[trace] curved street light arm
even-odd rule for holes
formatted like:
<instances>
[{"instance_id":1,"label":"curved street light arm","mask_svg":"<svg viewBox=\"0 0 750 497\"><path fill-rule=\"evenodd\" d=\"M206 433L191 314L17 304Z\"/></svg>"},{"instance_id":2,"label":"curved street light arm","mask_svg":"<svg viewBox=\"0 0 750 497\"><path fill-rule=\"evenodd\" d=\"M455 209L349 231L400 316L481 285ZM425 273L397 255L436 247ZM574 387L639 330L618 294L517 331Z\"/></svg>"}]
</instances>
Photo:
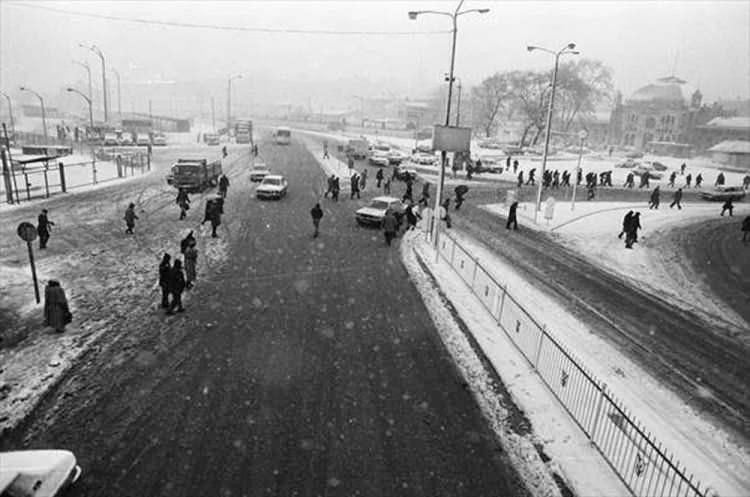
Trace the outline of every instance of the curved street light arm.
<instances>
[{"instance_id":1,"label":"curved street light arm","mask_svg":"<svg viewBox=\"0 0 750 497\"><path fill-rule=\"evenodd\" d=\"M546 48L537 46L530 45L526 47L529 52L536 50L551 54L552 55L556 57L557 53L551 50L547 49Z\"/></svg>"},{"instance_id":2,"label":"curved street light arm","mask_svg":"<svg viewBox=\"0 0 750 497\"><path fill-rule=\"evenodd\" d=\"M489 9L467 9L469 10L462 11L457 13L456 16L459 16L470 13L478 13L483 14L487 13L491 10Z\"/></svg>"},{"instance_id":3,"label":"curved street light arm","mask_svg":"<svg viewBox=\"0 0 750 497\"><path fill-rule=\"evenodd\" d=\"M409 15L411 19L416 19L417 16L423 14L427 14L444 15L450 17L454 17L455 14L449 12L441 11L424 10L422 11L411 11L410 10Z\"/></svg>"}]
</instances>

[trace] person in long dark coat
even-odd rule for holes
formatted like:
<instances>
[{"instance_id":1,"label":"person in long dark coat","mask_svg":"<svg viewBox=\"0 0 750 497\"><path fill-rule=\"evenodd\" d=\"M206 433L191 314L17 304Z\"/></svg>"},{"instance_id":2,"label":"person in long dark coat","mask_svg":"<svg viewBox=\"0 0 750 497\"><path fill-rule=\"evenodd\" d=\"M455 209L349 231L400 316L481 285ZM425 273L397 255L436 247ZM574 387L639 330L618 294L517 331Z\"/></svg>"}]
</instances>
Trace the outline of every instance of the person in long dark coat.
<instances>
[{"instance_id":1,"label":"person in long dark coat","mask_svg":"<svg viewBox=\"0 0 750 497\"><path fill-rule=\"evenodd\" d=\"M334 177L333 180L333 186L331 194L332 194L332 199L337 202L338 202L340 190L340 178L338 177Z\"/></svg>"},{"instance_id":2,"label":"person in long dark coat","mask_svg":"<svg viewBox=\"0 0 750 497\"><path fill-rule=\"evenodd\" d=\"M750 216L747 216L743 221L741 228L741 229L743 233L743 237L742 239L743 243L747 243L750 239Z\"/></svg>"},{"instance_id":3,"label":"person in long dark coat","mask_svg":"<svg viewBox=\"0 0 750 497\"><path fill-rule=\"evenodd\" d=\"M219 180L219 191L222 198L226 197L229 185L229 181L227 176L226 175L222 173L222 174Z\"/></svg>"},{"instance_id":4,"label":"person in long dark coat","mask_svg":"<svg viewBox=\"0 0 750 497\"><path fill-rule=\"evenodd\" d=\"M398 228L398 222L392 210L388 209L385 214L382 224L386 244L390 246L393 239L396 235Z\"/></svg>"},{"instance_id":5,"label":"person in long dark coat","mask_svg":"<svg viewBox=\"0 0 750 497\"><path fill-rule=\"evenodd\" d=\"M686 179L686 183L685 187L688 188L692 187L691 186L692 176L691 174L688 174L685 179Z\"/></svg>"},{"instance_id":6,"label":"person in long dark coat","mask_svg":"<svg viewBox=\"0 0 750 497\"><path fill-rule=\"evenodd\" d=\"M61 333L64 331L66 325L72 321L72 315L70 312L66 296L64 291L57 280L49 280L45 288L44 315L45 325L54 328L56 332Z\"/></svg>"},{"instance_id":7,"label":"person in long dark coat","mask_svg":"<svg viewBox=\"0 0 750 497\"><path fill-rule=\"evenodd\" d=\"M454 190L455 196L455 210L459 210L464 201L465 189L460 187L462 187L462 185L458 185Z\"/></svg>"},{"instance_id":8,"label":"person in long dark coat","mask_svg":"<svg viewBox=\"0 0 750 497\"><path fill-rule=\"evenodd\" d=\"M376 187L380 189L382 182L384 178L384 174L382 168L379 168L377 172L375 177L376 179Z\"/></svg>"},{"instance_id":9,"label":"person in long dark coat","mask_svg":"<svg viewBox=\"0 0 750 497\"><path fill-rule=\"evenodd\" d=\"M323 216L323 212L321 208L319 203L316 203L314 207L310 211L314 228L314 232L313 237L318 237L319 233L319 227L320 221Z\"/></svg>"},{"instance_id":10,"label":"person in long dark coat","mask_svg":"<svg viewBox=\"0 0 750 497\"><path fill-rule=\"evenodd\" d=\"M350 199L354 199L355 194L359 200L360 197L360 191L359 186L360 182L358 174L354 173L350 178Z\"/></svg>"},{"instance_id":11,"label":"person in long dark coat","mask_svg":"<svg viewBox=\"0 0 750 497\"><path fill-rule=\"evenodd\" d=\"M524 175L523 170L519 172L517 178L517 185L519 188L522 187L522 186L524 182Z\"/></svg>"},{"instance_id":12,"label":"person in long dark coat","mask_svg":"<svg viewBox=\"0 0 750 497\"><path fill-rule=\"evenodd\" d=\"M216 232L217 227L221 225L221 219L222 207L220 202L221 198L214 199L209 199L206 204L206 207L204 219L201 224L203 224L207 221L211 222L212 230L212 237L217 238L218 236Z\"/></svg>"},{"instance_id":13,"label":"person in long dark coat","mask_svg":"<svg viewBox=\"0 0 750 497\"><path fill-rule=\"evenodd\" d=\"M176 259L170 272L169 285L169 292L172 297L172 300L168 307L167 314L173 314L176 308L178 312L184 312L184 310L181 299L182 293L186 287L186 283L182 268L182 264L180 259Z\"/></svg>"},{"instance_id":14,"label":"person in long dark coat","mask_svg":"<svg viewBox=\"0 0 750 497\"><path fill-rule=\"evenodd\" d=\"M176 201L181 210L179 219L182 220L186 217L186 212L190 207L190 202L188 194L186 190L182 188L180 188L177 196Z\"/></svg>"},{"instance_id":15,"label":"person in long dark coat","mask_svg":"<svg viewBox=\"0 0 750 497\"><path fill-rule=\"evenodd\" d=\"M660 187L656 186L654 190L652 191L649 204L649 209L658 209L660 202Z\"/></svg>"},{"instance_id":16,"label":"person in long dark coat","mask_svg":"<svg viewBox=\"0 0 750 497\"><path fill-rule=\"evenodd\" d=\"M527 185L535 185L535 173L536 169L534 168L533 168L529 171L528 176L528 178L526 182Z\"/></svg>"},{"instance_id":17,"label":"person in long dark coat","mask_svg":"<svg viewBox=\"0 0 750 497\"><path fill-rule=\"evenodd\" d=\"M50 236L50 227L55 225L55 223L49 220L47 216L48 210L43 208L38 217L37 233L39 237L39 249L46 249L47 243Z\"/></svg>"},{"instance_id":18,"label":"person in long dark coat","mask_svg":"<svg viewBox=\"0 0 750 497\"><path fill-rule=\"evenodd\" d=\"M699 172L695 179L695 186L696 188L700 188L703 180L702 174L700 173Z\"/></svg>"},{"instance_id":19,"label":"person in long dark coat","mask_svg":"<svg viewBox=\"0 0 750 497\"><path fill-rule=\"evenodd\" d=\"M518 228L517 215L518 201L514 201L509 208L508 216L506 224L506 229L510 229L517 230Z\"/></svg>"},{"instance_id":20,"label":"person in long dark coat","mask_svg":"<svg viewBox=\"0 0 750 497\"><path fill-rule=\"evenodd\" d=\"M632 250L632 245L637 242L638 234L638 230L641 229L640 218L640 213L636 212L630 220L627 227L627 231L625 243L625 247Z\"/></svg>"},{"instance_id":21,"label":"person in long dark coat","mask_svg":"<svg viewBox=\"0 0 750 497\"><path fill-rule=\"evenodd\" d=\"M169 284L171 269L171 261L170 263L171 256L167 253L165 253L159 267L159 284L162 294L161 307L165 309L169 307Z\"/></svg>"},{"instance_id":22,"label":"person in long dark coat","mask_svg":"<svg viewBox=\"0 0 750 497\"><path fill-rule=\"evenodd\" d=\"M721 215L723 218L725 212L728 211L730 217L733 216L733 208L734 208L733 204L733 200L730 198L723 204L722 208Z\"/></svg>"},{"instance_id":23,"label":"person in long dark coat","mask_svg":"<svg viewBox=\"0 0 750 497\"><path fill-rule=\"evenodd\" d=\"M413 203L413 191L412 193L413 185L411 179L407 179L406 184L406 189L404 194L402 198L402 202L408 200Z\"/></svg>"},{"instance_id":24,"label":"person in long dark coat","mask_svg":"<svg viewBox=\"0 0 750 497\"><path fill-rule=\"evenodd\" d=\"M627 233L630 226L630 224L631 220L634 215L634 211L630 210L624 217L622 223L622 229L618 236L621 239L623 235Z\"/></svg>"},{"instance_id":25,"label":"person in long dark coat","mask_svg":"<svg viewBox=\"0 0 750 497\"><path fill-rule=\"evenodd\" d=\"M681 208L681 204L680 204L682 197L682 188L679 188L674 192L673 197L673 201L670 205L670 208L672 208L676 205L680 210Z\"/></svg>"},{"instance_id":26,"label":"person in long dark coat","mask_svg":"<svg viewBox=\"0 0 750 497\"><path fill-rule=\"evenodd\" d=\"M327 189L324 193L324 198L327 198L329 194L331 194L333 190L335 176L333 173L331 176L327 178Z\"/></svg>"},{"instance_id":27,"label":"person in long dark coat","mask_svg":"<svg viewBox=\"0 0 750 497\"><path fill-rule=\"evenodd\" d=\"M193 285L197 278L197 261L198 253L195 239L192 239L184 251L185 264L186 284L186 289L192 289Z\"/></svg>"},{"instance_id":28,"label":"person in long dark coat","mask_svg":"<svg viewBox=\"0 0 750 497\"><path fill-rule=\"evenodd\" d=\"M725 177L722 171L717 176L715 183L715 186L721 186L725 184Z\"/></svg>"},{"instance_id":29,"label":"person in long dark coat","mask_svg":"<svg viewBox=\"0 0 750 497\"><path fill-rule=\"evenodd\" d=\"M127 230L126 228L126 233L133 234L133 230L135 226L135 221L140 218L135 214L135 204L131 202L125 212L124 219L126 222Z\"/></svg>"},{"instance_id":30,"label":"person in long dark coat","mask_svg":"<svg viewBox=\"0 0 750 497\"><path fill-rule=\"evenodd\" d=\"M517 159L514 159L513 164L513 170L514 174L515 174L519 166L519 163Z\"/></svg>"},{"instance_id":31,"label":"person in long dark coat","mask_svg":"<svg viewBox=\"0 0 750 497\"><path fill-rule=\"evenodd\" d=\"M416 205L411 204L406 207L405 214L407 221L407 227L406 229L410 230L414 230L416 226L418 218L418 214L416 210Z\"/></svg>"}]
</instances>

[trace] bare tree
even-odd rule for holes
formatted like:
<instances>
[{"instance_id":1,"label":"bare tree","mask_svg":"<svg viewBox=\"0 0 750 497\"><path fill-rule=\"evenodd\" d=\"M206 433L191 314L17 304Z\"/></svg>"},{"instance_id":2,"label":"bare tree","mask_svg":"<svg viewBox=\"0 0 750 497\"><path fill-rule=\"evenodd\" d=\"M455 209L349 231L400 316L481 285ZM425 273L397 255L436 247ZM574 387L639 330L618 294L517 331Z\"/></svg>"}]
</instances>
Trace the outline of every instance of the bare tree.
<instances>
[{"instance_id":1,"label":"bare tree","mask_svg":"<svg viewBox=\"0 0 750 497\"><path fill-rule=\"evenodd\" d=\"M580 116L590 116L594 111L597 105L610 99L613 91L612 74L611 69L605 66L601 61L589 59L581 59L579 60L566 62L561 65L558 72L557 93L555 105L555 114L557 114L557 126L564 132L569 131L576 118Z\"/></svg>"},{"instance_id":2,"label":"bare tree","mask_svg":"<svg viewBox=\"0 0 750 497\"><path fill-rule=\"evenodd\" d=\"M508 74L514 105L518 113L524 118L524 129L521 139L521 146L525 145L530 132L535 131L529 144L534 145L545 127L545 121L547 101L551 80L547 74L533 71L514 71Z\"/></svg>"},{"instance_id":3,"label":"bare tree","mask_svg":"<svg viewBox=\"0 0 750 497\"><path fill-rule=\"evenodd\" d=\"M472 89L472 94L475 104L479 111L475 114L473 126L482 129L486 137L490 137L496 132L498 124L498 118L502 110L506 109L512 99L512 94L509 73L497 73L483 80L480 85Z\"/></svg>"}]
</instances>

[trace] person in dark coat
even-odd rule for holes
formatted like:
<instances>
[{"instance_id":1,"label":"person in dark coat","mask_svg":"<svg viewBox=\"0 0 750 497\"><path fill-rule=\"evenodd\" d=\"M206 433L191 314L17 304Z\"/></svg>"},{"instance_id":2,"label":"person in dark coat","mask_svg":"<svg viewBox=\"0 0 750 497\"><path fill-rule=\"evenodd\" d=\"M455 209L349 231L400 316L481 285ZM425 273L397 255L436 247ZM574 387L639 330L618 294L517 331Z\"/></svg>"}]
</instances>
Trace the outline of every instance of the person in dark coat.
<instances>
[{"instance_id":1,"label":"person in dark coat","mask_svg":"<svg viewBox=\"0 0 750 497\"><path fill-rule=\"evenodd\" d=\"M587 190L587 200L593 200L595 197L595 192L596 186L595 182L593 182L588 185Z\"/></svg>"},{"instance_id":2,"label":"person in dark coat","mask_svg":"<svg viewBox=\"0 0 750 497\"><path fill-rule=\"evenodd\" d=\"M623 235L627 233L630 226L631 220L632 219L634 215L634 211L630 210L624 217L622 223L622 229L618 237L619 238L621 239Z\"/></svg>"},{"instance_id":3,"label":"person in dark coat","mask_svg":"<svg viewBox=\"0 0 750 497\"><path fill-rule=\"evenodd\" d=\"M56 332L60 333L64 332L66 325L72 322L72 313L70 312L66 296L64 291L57 280L49 280L45 288L44 315L45 325L53 328Z\"/></svg>"},{"instance_id":4,"label":"person in dark coat","mask_svg":"<svg viewBox=\"0 0 750 497\"><path fill-rule=\"evenodd\" d=\"M222 203L219 202L223 200L220 196L219 198L211 199L207 200L206 205L204 219L201 224L205 224L206 220L210 222L212 227L212 237L217 238L218 236L216 232L217 227L221 225L221 215L223 210Z\"/></svg>"},{"instance_id":5,"label":"person in dark coat","mask_svg":"<svg viewBox=\"0 0 750 497\"><path fill-rule=\"evenodd\" d=\"M403 202L407 200L411 202L413 202L413 183L411 179L407 179L406 184L406 189L404 194L402 197L402 202Z\"/></svg>"},{"instance_id":6,"label":"person in dark coat","mask_svg":"<svg viewBox=\"0 0 750 497\"><path fill-rule=\"evenodd\" d=\"M47 244L50 234L51 226L55 226L55 223L49 220L47 216L48 210L43 208L38 217L37 233L39 237L39 249L46 249Z\"/></svg>"},{"instance_id":7,"label":"person in dark coat","mask_svg":"<svg viewBox=\"0 0 750 497\"><path fill-rule=\"evenodd\" d=\"M514 160L513 163L513 170L514 174L515 174L519 166L519 164L518 160Z\"/></svg>"},{"instance_id":8,"label":"person in dark coat","mask_svg":"<svg viewBox=\"0 0 750 497\"><path fill-rule=\"evenodd\" d=\"M387 245L390 246L393 239L396 235L398 228L398 222L392 210L389 207L386 211L382 224L385 240Z\"/></svg>"},{"instance_id":9,"label":"person in dark coat","mask_svg":"<svg viewBox=\"0 0 750 497\"><path fill-rule=\"evenodd\" d=\"M198 253L195 239L192 239L186 248L184 252L185 263L186 285L186 289L192 289L197 278L197 261Z\"/></svg>"},{"instance_id":10,"label":"person in dark coat","mask_svg":"<svg viewBox=\"0 0 750 497\"><path fill-rule=\"evenodd\" d=\"M681 175L684 175L686 168L686 163L683 163L681 166L680 171L681 169Z\"/></svg>"},{"instance_id":11,"label":"person in dark coat","mask_svg":"<svg viewBox=\"0 0 750 497\"><path fill-rule=\"evenodd\" d=\"M700 188L703 180L702 174L700 173L696 176L695 181L695 186L696 188Z\"/></svg>"},{"instance_id":12,"label":"person in dark coat","mask_svg":"<svg viewBox=\"0 0 750 497\"><path fill-rule=\"evenodd\" d=\"M177 307L177 312L184 312L184 310L181 299L182 293L186 287L186 283L182 268L182 264L180 259L176 259L172 268L170 271L169 286L169 292L172 297L172 300L168 307L167 314L172 315Z\"/></svg>"},{"instance_id":13,"label":"person in dark coat","mask_svg":"<svg viewBox=\"0 0 750 497\"><path fill-rule=\"evenodd\" d=\"M673 170L669 177L669 181L668 186L670 187L674 187L677 174L677 172Z\"/></svg>"},{"instance_id":14,"label":"person in dark coat","mask_svg":"<svg viewBox=\"0 0 750 497\"><path fill-rule=\"evenodd\" d=\"M194 233L193 230L190 230L186 237L181 240L180 245L181 253L185 254L185 251L190 244L196 242L196 240L193 233Z\"/></svg>"},{"instance_id":15,"label":"person in dark coat","mask_svg":"<svg viewBox=\"0 0 750 497\"><path fill-rule=\"evenodd\" d=\"M459 210L464 201L464 197L466 189L462 187L465 185L459 185L454 189L455 197L455 210Z\"/></svg>"},{"instance_id":16,"label":"person in dark coat","mask_svg":"<svg viewBox=\"0 0 750 497\"><path fill-rule=\"evenodd\" d=\"M405 216L407 220L407 230L415 230L419 215L416 209L416 205L411 204L407 206L405 212Z\"/></svg>"},{"instance_id":17,"label":"person in dark coat","mask_svg":"<svg viewBox=\"0 0 750 497\"><path fill-rule=\"evenodd\" d=\"M654 190L652 191L649 204L649 209L658 209L660 201L660 187L656 186Z\"/></svg>"},{"instance_id":18,"label":"person in dark coat","mask_svg":"<svg viewBox=\"0 0 750 497\"><path fill-rule=\"evenodd\" d=\"M350 195L350 199L354 199L355 194L359 200L360 197L360 190L359 188L360 182L358 174L355 171L350 178L350 187L351 191Z\"/></svg>"},{"instance_id":19,"label":"person in dark coat","mask_svg":"<svg viewBox=\"0 0 750 497\"><path fill-rule=\"evenodd\" d=\"M523 171L521 171L518 173L517 180L517 185L519 188L522 187L522 186L524 182L524 176Z\"/></svg>"},{"instance_id":20,"label":"person in dark coat","mask_svg":"<svg viewBox=\"0 0 750 497\"><path fill-rule=\"evenodd\" d=\"M625 244L625 248L632 249L632 244L637 243L638 235L638 230L641 229L640 218L640 213L636 212L630 220L627 229Z\"/></svg>"},{"instance_id":21,"label":"person in dark coat","mask_svg":"<svg viewBox=\"0 0 750 497\"><path fill-rule=\"evenodd\" d=\"M624 185L624 187L629 188L633 188L634 186L634 174L631 172L627 174L626 181Z\"/></svg>"},{"instance_id":22,"label":"person in dark coat","mask_svg":"<svg viewBox=\"0 0 750 497\"><path fill-rule=\"evenodd\" d=\"M171 256L167 253L165 253L159 267L159 284L162 294L161 307L165 309L169 307L169 284L171 269L171 261L170 263Z\"/></svg>"},{"instance_id":23,"label":"person in dark coat","mask_svg":"<svg viewBox=\"0 0 750 497\"><path fill-rule=\"evenodd\" d=\"M133 234L133 230L135 226L135 221L140 218L135 214L135 204L131 202L125 212L124 219L126 222L127 230L126 228L126 233Z\"/></svg>"},{"instance_id":24,"label":"person in dark coat","mask_svg":"<svg viewBox=\"0 0 750 497\"><path fill-rule=\"evenodd\" d=\"M327 189L325 193L324 194L324 198L327 198L329 194L333 192L335 176L333 173L331 176L327 178Z\"/></svg>"},{"instance_id":25,"label":"person in dark coat","mask_svg":"<svg viewBox=\"0 0 750 497\"><path fill-rule=\"evenodd\" d=\"M582 169L579 168L577 172L576 184L577 186L581 185L583 178L583 173Z\"/></svg>"},{"instance_id":26,"label":"person in dark coat","mask_svg":"<svg viewBox=\"0 0 750 497\"><path fill-rule=\"evenodd\" d=\"M469 162L466 166L466 178L471 181L473 173L476 167L476 170L480 171L481 165L481 161L479 158L476 162L476 166L472 166Z\"/></svg>"},{"instance_id":27,"label":"person in dark coat","mask_svg":"<svg viewBox=\"0 0 750 497\"><path fill-rule=\"evenodd\" d=\"M674 192L673 197L673 201L670 205L670 208L672 208L676 205L680 210L681 208L681 204L680 204L682 197L682 188L679 188Z\"/></svg>"},{"instance_id":28,"label":"person in dark coat","mask_svg":"<svg viewBox=\"0 0 750 497\"><path fill-rule=\"evenodd\" d=\"M376 187L380 189L382 182L384 178L384 174L382 168L379 168L377 172L375 177L376 179Z\"/></svg>"},{"instance_id":29,"label":"person in dark coat","mask_svg":"<svg viewBox=\"0 0 750 497\"><path fill-rule=\"evenodd\" d=\"M650 174L648 171L644 171L641 175L640 177L641 181L640 182L639 189L642 188L649 188L650 186L650 181L649 183L650 178Z\"/></svg>"},{"instance_id":30,"label":"person in dark coat","mask_svg":"<svg viewBox=\"0 0 750 497\"><path fill-rule=\"evenodd\" d=\"M506 224L506 229L510 229L517 230L518 228L517 215L518 201L514 201L509 208L508 216Z\"/></svg>"},{"instance_id":31,"label":"person in dark coat","mask_svg":"<svg viewBox=\"0 0 750 497\"><path fill-rule=\"evenodd\" d=\"M721 186L725 184L725 177L722 171L717 176L715 183L715 186Z\"/></svg>"},{"instance_id":32,"label":"person in dark coat","mask_svg":"<svg viewBox=\"0 0 750 497\"><path fill-rule=\"evenodd\" d=\"M186 217L186 212L190 207L190 202L188 194L186 190L182 188L180 188L177 195L176 202L179 206L181 210L179 219L182 220Z\"/></svg>"},{"instance_id":33,"label":"person in dark coat","mask_svg":"<svg viewBox=\"0 0 750 497\"><path fill-rule=\"evenodd\" d=\"M318 237L319 233L319 227L320 221L323 216L323 212L321 208L319 203L316 203L314 207L310 211L314 228L314 232L313 237Z\"/></svg>"},{"instance_id":34,"label":"person in dark coat","mask_svg":"<svg viewBox=\"0 0 750 497\"><path fill-rule=\"evenodd\" d=\"M692 175L690 174L689 173L686 177L686 188L690 188L691 187Z\"/></svg>"},{"instance_id":35,"label":"person in dark coat","mask_svg":"<svg viewBox=\"0 0 750 497\"><path fill-rule=\"evenodd\" d=\"M733 207L734 209L732 197L730 198L723 204L721 214L722 218L727 210L729 212L729 216L732 217L733 215Z\"/></svg>"},{"instance_id":36,"label":"person in dark coat","mask_svg":"<svg viewBox=\"0 0 750 497\"><path fill-rule=\"evenodd\" d=\"M451 217L449 213L450 202L450 198L445 198L442 205L440 211L442 221L443 219L446 223L446 228L451 228Z\"/></svg>"},{"instance_id":37,"label":"person in dark coat","mask_svg":"<svg viewBox=\"0 0 750 497\"><path fill-rule=\"evenodd\" d=\"M506 170L510 170L511 166L512 158L509 154L506 160ZM514 172L515 174L515 171Z\"/></svg>"},{"instance_id":38,"label":"person in dark coat","mask_svg":"<svg viewBox=\"0 0 750 497\"><path fill-rule=\"evenodd\" d=\"M226 175L222 173L219 180L219 191L222 198L226 197L229 185L229 181L227 176Z\"/></svg>"},{"instance_id":39,"label":"person in dark coat","mask_svg":"<svg viewBox=\"0 0 750 497\"><path fill-rule=\"evenodd\" d=\"M359 189L360 191L364 191L366 186L366 182L368 173L367 169L363 169L362 173L359 176Z\"/></svg>"},{"instance_id":40,"label":"person in dark coat","mask_svg":"<svg viewBox=\"0 0 750 497\"><path fill-rule=\"evenodd\" d=\"M334 177L333 181L332 198L334 201L338 202L340 190L340 178L338 177Z\"/></svg>"},{"instance_id":41,"label":"person in dark coat","mask_svg":"<svg viewBox=\"0 0 750 497\"><path fill-rule=\"evenodd\" d=\"M383 192L387 194L391 194L391 187L392 179L391 177L387 177L384 181L383 186Z\"/></svg>"},{"instance_id":42,"label":"person in dark coat","mask_svg":"<svg viewBox=\"0 0 750 497\"><path fill-rule=\"evenodd\" d=\"M536 169L534 168L533 168L529 171L528 176L528 178L526 182L527 185L535 185L535 173Z\"/></svg>"},{"instance_id":43,"label":"person in dark coat","mask_svg":"<svg viewBox=\"0 0 750 497\"><path fill-rule=\"evenodd\" d=\"M746 217L743 221L741 228L743 232L743 237L742 239L743 243L748 243L749 240L750 242L750 216L746 216Z\"/></svg>"}]
</instances>

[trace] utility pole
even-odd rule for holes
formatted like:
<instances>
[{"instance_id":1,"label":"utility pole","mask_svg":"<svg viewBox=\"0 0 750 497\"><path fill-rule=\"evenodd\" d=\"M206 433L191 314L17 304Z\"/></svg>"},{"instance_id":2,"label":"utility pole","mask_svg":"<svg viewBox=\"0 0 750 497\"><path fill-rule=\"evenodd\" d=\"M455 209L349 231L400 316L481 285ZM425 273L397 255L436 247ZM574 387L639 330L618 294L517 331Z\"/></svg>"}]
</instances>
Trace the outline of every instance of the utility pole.
<instances>
[{"instance_id":1,"label":"utility pole","mask_svg":"<svg viewBox=\"0 0 750 497\"><path fill-rule=\"evenodd\" d=\"M458 97L457 104L456 123L457 128L460 124L460 119L461 101L462 87L462 83L460 78L457 78L459 82L458 83Z\"/></svg>"},{"instance_id":2,"label":"utility pole","mask_svg":"<svg viewBox=\"0 0 750 497\"><path fill-rule=\"evenodd\" d=\"M8 104L10 123L12 133L13 132L15 131L14 126L14 120L12 108L12 102L10 98L6 93L2 92L0 92L0 94L4 96L7 100Z\"/></svg>"},{"instance_id":3,"label":"utility pole","mask_svg":"<svg viewBox=\"0 0 750 497\"><path fill-rule=\"evenodd\" d=\"M213 132L215 135L216 131L215 110L215 99L212 95L211 100L211 105L212 125Z\"/></svg>"},{"instance_id":4,"label":"utility pole","mask_svg":"<svg viewBox=\"0 0 750 497\"><path fill-rule=\"evenodd\" d=\"M121 100L121 81L119 72L114 68L110 68L114 73L117 79L117 85L118 107L118 115L120 119L122 119Z\"/></svg>"}]
</instances>

